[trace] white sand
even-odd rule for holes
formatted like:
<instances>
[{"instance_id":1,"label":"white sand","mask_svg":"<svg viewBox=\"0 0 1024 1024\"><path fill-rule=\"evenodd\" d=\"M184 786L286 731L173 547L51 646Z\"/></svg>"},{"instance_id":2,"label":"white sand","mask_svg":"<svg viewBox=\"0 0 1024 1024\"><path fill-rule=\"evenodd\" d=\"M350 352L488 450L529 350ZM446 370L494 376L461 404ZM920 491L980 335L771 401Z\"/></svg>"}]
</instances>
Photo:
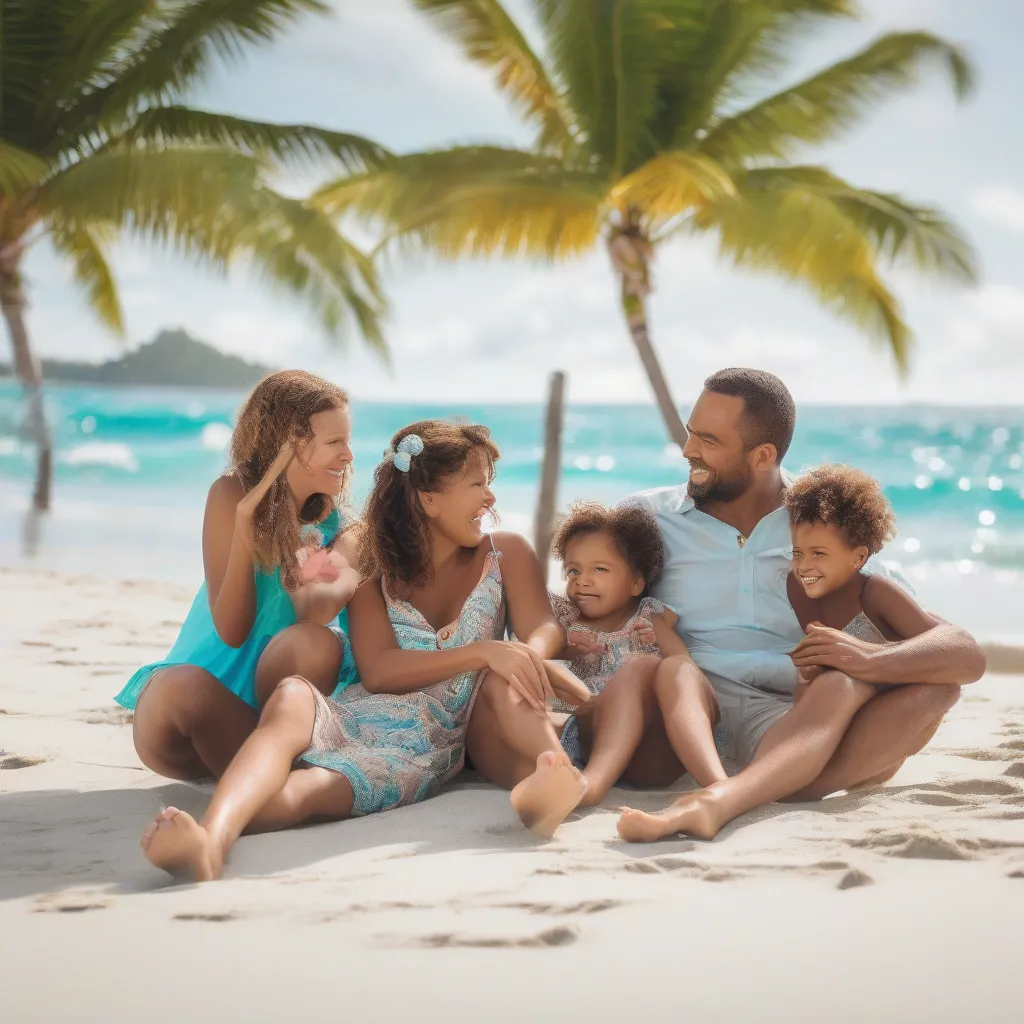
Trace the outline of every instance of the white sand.
<instances>
[{"instance_id":1,"label":"white sand","mask_svg":"<svg viewBox=\"0 0 1024 1024\"><path fill-rule=\"evenodd\" d=\"M616 842L614 805L626 799L651 809L667 802L667 793L614 794L605 807L570 819L550 844L538 843L516 826L504 793L472 781L422 805L366 819L240 841L223 882L199 887L169 887L136 848L139 833L162 802L201 811L206 798L195 789L161 781L139 766L125 719L110 699L134 668L165 653L192 594L163 584L126 584L0 569L0 820L0 1020L15 1022L388 1020L601 1021L658 1018L704 1022L1005 1021L1017 1019L1024 992L1024 678L995 675L970 688L930 746L880 792L800 806L776 805L738 821L711 845L678 840L641 848Z\"/></svg>"}]
</instances>

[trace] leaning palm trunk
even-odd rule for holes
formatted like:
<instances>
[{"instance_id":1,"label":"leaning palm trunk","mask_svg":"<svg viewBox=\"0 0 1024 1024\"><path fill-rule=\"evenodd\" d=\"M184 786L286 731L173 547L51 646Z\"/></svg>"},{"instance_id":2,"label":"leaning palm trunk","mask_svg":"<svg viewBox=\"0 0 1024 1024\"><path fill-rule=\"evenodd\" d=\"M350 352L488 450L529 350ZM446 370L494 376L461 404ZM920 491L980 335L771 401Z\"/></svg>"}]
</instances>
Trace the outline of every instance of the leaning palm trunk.
<instances>
[{"instance_id":1,"label":"leaning palm trunk","mask_svg":"<svg viewBox=\"0 0 1024 1024\"><path fill-rule=\"evenodd\" d=\"M53 460L51 435L46 421L43 403L41 369L31 350L23 313L24 307L24 294L14 268L4 266L5 251L0 251L0 305L11 340L15 371L25 391L27 410L27 433L37 449L37 465L33 507L36 511L49 511ZM13 254L7 252L8 260L13 260Z\"/></svg>"},{"instance_id":2,"label":"leaning palm trunk","mask_svg":"<svg viewBox=\"0 0 1024 1024\"><path fill-rule=\"evenodd\" d=\"M687 432L671 393L650 338L647 326L646 298L650 291L650 258L652 250L649 242L637 230L628 228L623 231L616 231L608 238L608 249L614 267L621 281L621 300L624 313L632 338L653 391L665 425L673 441L682 449L687 441Z\"/></svg>"}]
</instances>

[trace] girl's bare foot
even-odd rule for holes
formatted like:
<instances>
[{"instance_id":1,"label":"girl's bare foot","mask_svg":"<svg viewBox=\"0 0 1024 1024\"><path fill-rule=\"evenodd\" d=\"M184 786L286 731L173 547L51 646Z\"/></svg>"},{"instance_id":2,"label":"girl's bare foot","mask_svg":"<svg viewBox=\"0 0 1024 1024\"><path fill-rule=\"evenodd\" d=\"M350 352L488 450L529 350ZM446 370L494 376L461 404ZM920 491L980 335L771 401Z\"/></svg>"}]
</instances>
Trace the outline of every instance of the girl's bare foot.
<instances>
[{"instance_id":1,"label":"girl's bare foot","mask_svg":"<svg viewBox=\"0 0 1024 1024\"><path fill-rule=\"evenodd\" d=\"M222 870L221 858L215 854L207 832L187 813L173 807L165 809L149 824L141 840L141 847L148 860L156 866L176 877L186 877L196 881L207 881L219 878Z\"/></svg>"},{"instance_id":2,"label":"girl's bare foot","mask_svg":"<svg viewBox=\"0 0 1024 1024\"><path fill-rule=\"evenodd\" d=\"M683 796L663 811L652 813L624 807L617 826L620 836L628 842L652 842L676 833L682 833L699 839L710 840L714 838L724 823L719 804L713 792L703 790Z\"/></svg>"},{"instance_id":3,"label":"girl's bare foot","mask_svg":"<svg viewBox=\"0 0 1024 1024\"><path fill-rule=\"evenodd\" d=\"M512 790L510 800L520 819L534 834L543 838L550 838L565 818L579 803L586 789L586 782L564 752L544 752L538 757L536 771Z\"/></svg>"}]
</instances>

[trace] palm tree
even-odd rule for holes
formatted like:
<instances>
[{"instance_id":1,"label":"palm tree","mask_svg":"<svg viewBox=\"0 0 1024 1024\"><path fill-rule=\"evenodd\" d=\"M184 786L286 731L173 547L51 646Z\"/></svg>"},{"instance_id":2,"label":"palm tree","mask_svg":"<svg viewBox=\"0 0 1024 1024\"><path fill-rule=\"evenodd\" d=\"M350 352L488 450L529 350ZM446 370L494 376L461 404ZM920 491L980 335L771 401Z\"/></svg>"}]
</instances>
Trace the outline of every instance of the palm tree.
<instances>
[{"instance_id":1,"label":"palm tree","mask_svg":"<svg viewBox=\"0 0 1024 1024\"><path fill-rule=\"evenodd\" d=\"M531 0L545 48L538 53L498 0L411 0L473 60L491 72L497 85L535 133L531 149L465 146L395 157L324 189L315 199L333 215L354 209L386 223L390 240L449 258L498 255L558 261L585 253L603 239L617 275L625 318L672 440L682 446L687 434L649 338L646 309L654 251L663 243L700 234L715 235L722 256L738 265L773 272L808 286L824 304L888 346L901 374L907 371L911 337L896 300L879 276L880 262L904 263L964 280L974 279L973 254L964 237L939 212L890 194L861 189L819 166L791 162L805 146L829 141L850 126L878 100L908 88L929 61L947 70L959 97L970 90L971 70L960 50L927 32L885 34L859 52L796 83L777 88L794 38L828 19L856 15L852 0Z\"/></svg>"},{"instance_id":2,"label":"palm tree","mask_svg":"<svg viewBox=\"0 0 1024 1024\"><path fill-rule=\"evenodd\" d=\"M309 202L287 197L271 188L270 175L286 166L330 162L351 172L366 170L387 154L366 139L304 126L267 125L174 104L221 58L236 57L245 45L272 39L301 14L329 10L321 0L0 0L0 302L13 348L14 365L28 397L28 430L39 451L34 506L49 508L52 446L43 409L40 366L32 351L23 313L26 297L21 265L28 248L43 236L69 263L94 312L113 332L124 333L123 316L107 255L110 242L124 233L161 244L221 272L243 259L269 282L304 301L332 336L353 321L371 347L385 354L379 319L384 303L371 261L337 231L330 219Z\"/></svg>"}]
</instances>

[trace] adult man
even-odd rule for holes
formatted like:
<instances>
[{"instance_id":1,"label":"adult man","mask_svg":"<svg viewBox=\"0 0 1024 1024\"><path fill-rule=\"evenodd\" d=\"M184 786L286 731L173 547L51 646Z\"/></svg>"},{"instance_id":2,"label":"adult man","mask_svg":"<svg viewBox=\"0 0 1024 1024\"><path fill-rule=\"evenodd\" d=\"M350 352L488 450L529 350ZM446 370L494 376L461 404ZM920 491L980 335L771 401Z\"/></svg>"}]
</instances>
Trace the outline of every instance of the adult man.
<instances>
[{"instance_id":1,"label":"adult man","mask_svg":"<svg viewBox=\"0 0 1024 1024\"><path fill-rule=\"evenodd\" d=\"M709 377L690 417L685 455L690 465L689 484L635 496L656 515L666 544L666 572L653 594L679 613L678 632L714 689L729 757L743 765L772 757L747 777L755 779L770 769L769 787L777 798L816 799L837 791L883 781L893 775L905 758L921 750L958 697L960 685L979 679L986 661L975 640L960 627L943 622L912 640L881 646L859 641L835 630L814 626L806 639L787 598L786 583L792 548L788 515L781 503L787 482L781 464L793 436L795 405L782 380L763 371L727 368ZM683 799L682 812L657 816L667 830L713 835L719 826L713 800L701 807ZM619 823L627 839L655 838L666 831L640 815ZM801 701L794 702L799 665L826 666L830 668L802 690ZM824 725L838 721L850 723L830 738ZM882 692L866 691L863 684L900 684Z\"/></svg>"}]
</instances>

